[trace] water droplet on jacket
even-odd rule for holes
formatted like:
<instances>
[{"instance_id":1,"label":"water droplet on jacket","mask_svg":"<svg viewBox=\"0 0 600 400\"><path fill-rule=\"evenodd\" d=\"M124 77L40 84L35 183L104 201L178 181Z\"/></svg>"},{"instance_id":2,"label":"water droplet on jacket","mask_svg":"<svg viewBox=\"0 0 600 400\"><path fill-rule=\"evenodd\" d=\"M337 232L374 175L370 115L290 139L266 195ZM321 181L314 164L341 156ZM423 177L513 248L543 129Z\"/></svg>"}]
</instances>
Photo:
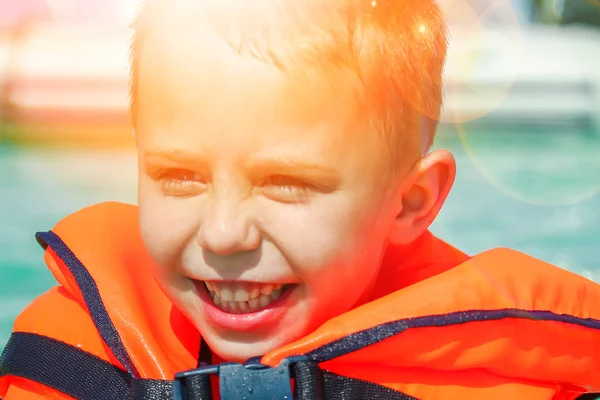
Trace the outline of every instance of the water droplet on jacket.
<instances>
[{"instance_id":1,"label":"water droplet on jacket","mask_svg":"<svg viewBox=\"0 0 600 400\"><path fill-rule=\"evenodd\" d=\"M248 387L247 389L249 393L253 393L253 388L252 387Z\"/></svg>"}]
</instances>

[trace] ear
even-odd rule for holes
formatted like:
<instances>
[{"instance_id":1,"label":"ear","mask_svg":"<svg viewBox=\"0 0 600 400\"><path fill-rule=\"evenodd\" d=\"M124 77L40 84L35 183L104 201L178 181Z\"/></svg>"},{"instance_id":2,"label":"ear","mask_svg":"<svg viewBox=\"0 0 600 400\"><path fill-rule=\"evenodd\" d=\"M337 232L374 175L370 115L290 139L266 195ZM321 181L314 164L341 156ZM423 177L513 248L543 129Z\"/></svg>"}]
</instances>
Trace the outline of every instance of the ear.
<instances>
[{"instance_id":1,"label":"ear","mask_svg":"<svg viewBox=\"0 0 600 400\"><path fill-rule=\"evenodd\" d=\"M438 214L444 203L453 185L456 172L456 164L453 156L448 150L437 150L421 158L407 177L401 187L399 195L400 201L398 206L396 219L393 223L388 240L392 245L403 245L411 243L427 230Z\"/></svg>"}]
</instances>

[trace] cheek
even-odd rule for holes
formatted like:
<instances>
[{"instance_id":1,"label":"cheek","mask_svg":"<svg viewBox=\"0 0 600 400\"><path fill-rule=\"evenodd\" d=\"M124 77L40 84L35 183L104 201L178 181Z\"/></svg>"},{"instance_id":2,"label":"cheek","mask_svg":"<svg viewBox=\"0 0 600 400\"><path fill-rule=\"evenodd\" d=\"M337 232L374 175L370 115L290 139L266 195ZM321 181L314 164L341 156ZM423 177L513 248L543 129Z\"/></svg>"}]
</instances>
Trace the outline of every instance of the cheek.
<instances>
[{"instance_id":1,"label":"cheek","mask_svg":"<svg viewBox=\"0 0 600 400\"><path fill-rule=\"evenodd\" d=\"M167 198L151 188L140 185L139 200L139 213L141 234L148 251L159 267L171 270L180 264L181 255L187 246L194 240L197 229L196 218L194 214L195 208L192 199L179 199Z\"/></svg>"},{"instance_id":2,"label":"cheek","mask_svg":"<svg viewBox=\"0 0 600 400\"><path fill-rule=\"evenodd\" d=\"M273 233L273 239L294 268L304 281L311 281L325 286L333 284L332 279L343 279L342 276L351 277L376 267L383 246L384 238L379 222L382 218L380 209L365 202L368 197L358 196L350 196L342 192L328 198L324 197L318 201L305 206L292 209L278 208L272 212L268 230Z\"/></svg>"}]
</instances>

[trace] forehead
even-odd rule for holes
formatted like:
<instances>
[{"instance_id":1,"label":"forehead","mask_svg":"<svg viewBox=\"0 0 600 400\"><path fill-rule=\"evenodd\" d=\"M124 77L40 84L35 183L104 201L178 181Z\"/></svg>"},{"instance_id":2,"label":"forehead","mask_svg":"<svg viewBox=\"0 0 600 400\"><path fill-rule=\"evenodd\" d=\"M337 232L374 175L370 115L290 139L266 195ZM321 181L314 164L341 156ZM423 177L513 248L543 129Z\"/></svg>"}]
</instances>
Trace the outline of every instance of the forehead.
<instances>
[{"instance_id":1,"label":"forehead","mask_svg":"<svg viewBox=\"0 0 600 400\"><path fill-rule=\"evenodd\" d=\"M247 54L239 55L211 26L192 29L183 25L174 24L170 29L165 29L163 24L158 24L158 28L144 37L139 55L137 69L137 124L141 133L153 127L183 129L185 124L200 125L211 131L220 131L228 125L228 130L246 134L249 129L268 131L279 125L301 128L330 124L349 132L363 129L358 127L357 110L358 87L344 71L305 69L299 67L291 71L282 71L272 64L262 61Z\"/></svg>"}]
</instances>

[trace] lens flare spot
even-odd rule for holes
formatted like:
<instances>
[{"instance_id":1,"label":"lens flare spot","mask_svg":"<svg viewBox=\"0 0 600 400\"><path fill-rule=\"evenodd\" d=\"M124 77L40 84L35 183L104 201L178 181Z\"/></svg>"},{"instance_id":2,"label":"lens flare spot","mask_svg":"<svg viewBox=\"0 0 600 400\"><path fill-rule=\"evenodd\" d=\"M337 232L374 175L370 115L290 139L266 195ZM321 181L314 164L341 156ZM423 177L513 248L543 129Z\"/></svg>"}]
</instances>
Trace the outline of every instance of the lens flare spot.
<instances>
[{"instance_id":1,"label":"lens flare spot","mask_svg":"<svg viewBox=\"0 0 600 400\"><path fill-rule=\"evenodd\" d=\"M449 47L444 79L444 88L445 104L441 118L443 122L462 123L482 118L500 105L516 80L520 69L523 52L523 39L518 17L509 0L497 0L493 2L468 2L464 0L451 0L440 3L447 21L449 34Z\"/></svg>"}]
</instances>

